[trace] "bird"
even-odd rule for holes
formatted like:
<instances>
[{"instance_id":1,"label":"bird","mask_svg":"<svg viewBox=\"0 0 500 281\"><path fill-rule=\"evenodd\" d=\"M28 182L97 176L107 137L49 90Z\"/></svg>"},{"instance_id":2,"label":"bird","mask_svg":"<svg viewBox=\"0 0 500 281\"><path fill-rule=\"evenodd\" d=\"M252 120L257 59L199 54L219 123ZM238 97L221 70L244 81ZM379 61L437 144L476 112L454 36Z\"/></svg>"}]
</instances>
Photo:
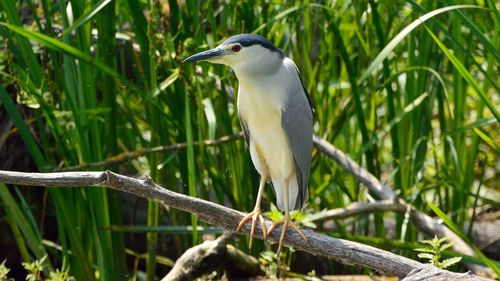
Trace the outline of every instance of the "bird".
<instances>
[{"instance_id":1,"label":"bird","mask_svg":"<svg viewBox=\"0 0 500 281\"><path fill-rule=\"evenodd\" d=\"M277 253L281 250L287 230L292 227L307 243L306 235L292 222L290 211L296 209L301 210L309 197L308 188L313 140L313 122L314 106L295 63L263 36L252 34L239 34L230 37L214 48L189 56L184 62L206 61L210 63L227 65L233 70L238 80L237 108L241 127L250 151L251 159L255 168L260 175L260 179L255 208L241 220L236 229L237 233L248 221L252 221L249 246L251 248L257 222L260 222L262 235L265 240L277 227L282 224ZM268 180L276 196L277 206L280 210L285 212L283 219L275 223L267 231L261 208L261 202L265 185Z\"/></svg>"}]
</instances>

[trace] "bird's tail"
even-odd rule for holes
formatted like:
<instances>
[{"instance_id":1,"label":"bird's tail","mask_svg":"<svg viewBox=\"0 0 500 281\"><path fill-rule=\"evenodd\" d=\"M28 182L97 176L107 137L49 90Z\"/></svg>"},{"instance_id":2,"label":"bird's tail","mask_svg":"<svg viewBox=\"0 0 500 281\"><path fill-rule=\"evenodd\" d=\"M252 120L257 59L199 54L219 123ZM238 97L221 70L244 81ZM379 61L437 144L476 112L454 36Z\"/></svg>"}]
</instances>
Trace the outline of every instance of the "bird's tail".
<instances>
[{"instance_id":1,"label":"bird's tail","mask_svg":"<svg viewBox=\"0 0 500 281\"><path fill-rule=\"evenodd\" d=\"M288 185L289 190L288 194L289 196L288 200L289 204L289 211L293 210L297 207L298 209L301 206L296 206L297 199L299 195L299 188L296 175L292 175ZM273 180L273 187L275 191L277 202L277 206L281 211L285 211L285 200L284 196L285 192L286 185L285 187L285 181L280 179L281 180Z\"/></svg>"}]
</instances>

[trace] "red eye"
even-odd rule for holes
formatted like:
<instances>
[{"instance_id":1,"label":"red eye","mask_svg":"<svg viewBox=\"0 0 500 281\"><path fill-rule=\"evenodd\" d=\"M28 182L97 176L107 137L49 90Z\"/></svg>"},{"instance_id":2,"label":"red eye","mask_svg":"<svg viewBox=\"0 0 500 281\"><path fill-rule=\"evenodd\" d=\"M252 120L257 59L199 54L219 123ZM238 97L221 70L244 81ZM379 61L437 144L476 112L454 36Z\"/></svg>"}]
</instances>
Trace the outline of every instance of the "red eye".
<instances>
[{"instance_id":1,"label":"red eye","mask_svg":"<svg viewBox=\"0 0 500 281\"><path fill-rule=\"evenodd\" d=\"M239 45L235 45L231 47L231 50L234 52L239 52L241 50L241 46Z\"/></svg>"}]
</instances>

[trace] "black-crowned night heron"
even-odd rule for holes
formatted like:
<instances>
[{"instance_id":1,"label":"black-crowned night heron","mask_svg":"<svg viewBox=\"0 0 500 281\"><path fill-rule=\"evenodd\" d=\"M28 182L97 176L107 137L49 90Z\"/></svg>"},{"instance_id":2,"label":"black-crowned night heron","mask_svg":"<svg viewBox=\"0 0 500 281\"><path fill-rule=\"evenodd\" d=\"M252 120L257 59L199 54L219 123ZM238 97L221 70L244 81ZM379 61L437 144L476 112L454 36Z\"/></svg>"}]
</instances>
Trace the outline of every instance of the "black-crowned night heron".
<instances>
[{"instance_id":1,"label":"black-crowned night heron","mask_svg":"<svg viewBox=\"0 0 500 281\"><path fill-rule=\"evenodd\" d=\"M247 221L252 220L251 234L249 246L252 246L252 239L257 221L260 221L264 240L278 225L283 224L283 229L279 240L278 253L281 249L286 231L290 227L297 231L303 239L307 240L302 231L293 224L290 217L290 210L301 209L308 198L308 182L311 158L313 126L313 109L311 101L302 81L297 68L292 60L286 57L283 52L266 39L260 36L251 34L241 34L231 37L215 48L188 57L184 62L203 61L227 65L233 69L239 81L239 86L237 103L240 121L247 142L249 146L252 162L261 176L256 203L254 210L242 219L236 230L238 233ZM285 211L284 219L276 223L267 231L261 212L261 201L265 184L269 178L276 195L278 209Z\"/></svg>"}]
</instances>

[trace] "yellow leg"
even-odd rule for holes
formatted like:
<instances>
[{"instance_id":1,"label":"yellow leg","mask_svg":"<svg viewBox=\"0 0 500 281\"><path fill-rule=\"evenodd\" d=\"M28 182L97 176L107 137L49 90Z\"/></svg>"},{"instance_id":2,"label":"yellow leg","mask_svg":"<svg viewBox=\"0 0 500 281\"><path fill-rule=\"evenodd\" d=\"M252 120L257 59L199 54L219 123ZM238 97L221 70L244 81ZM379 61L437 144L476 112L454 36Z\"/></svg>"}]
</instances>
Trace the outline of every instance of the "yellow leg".
<instances>
[{"instance_id":1,"label":"yellow leg","mask_svg":"<svg viewBox=\"0 0 500 281\"><path fill-rule=\"evenodd\" d=\"M267 235L266 227L264 218L261 214L261 201L266 180L267 176L264 174L261 176L258 193L255 207L253 211L248 214L241 220L236 229L236 232L240 232L240 231L243 226L247 221L252 220L252 223L250 235L249 248L251 248L257 220L260 221L262 232L263 238L266 239Z\"/></svg>"},{"instance_id":2,"label":"yellow leg","mask_svg":"<svg viewBox=\"0 0 500 281\"><path fill-rule=\"evenodd\" d=\"M280 252L282 248L285 237L286 232L288 228L292 228L306 241L308 240L307 239L303 232L291 221L289 209L289 179L287 179L285 183L284 197L285 209L285 216L283 220L278 222L274 223L268 231L267 233L268 237L272 232L278 225L283 224L282 231L279 241L277 253L278 257Z\"/></svg>"}]
</instances>

